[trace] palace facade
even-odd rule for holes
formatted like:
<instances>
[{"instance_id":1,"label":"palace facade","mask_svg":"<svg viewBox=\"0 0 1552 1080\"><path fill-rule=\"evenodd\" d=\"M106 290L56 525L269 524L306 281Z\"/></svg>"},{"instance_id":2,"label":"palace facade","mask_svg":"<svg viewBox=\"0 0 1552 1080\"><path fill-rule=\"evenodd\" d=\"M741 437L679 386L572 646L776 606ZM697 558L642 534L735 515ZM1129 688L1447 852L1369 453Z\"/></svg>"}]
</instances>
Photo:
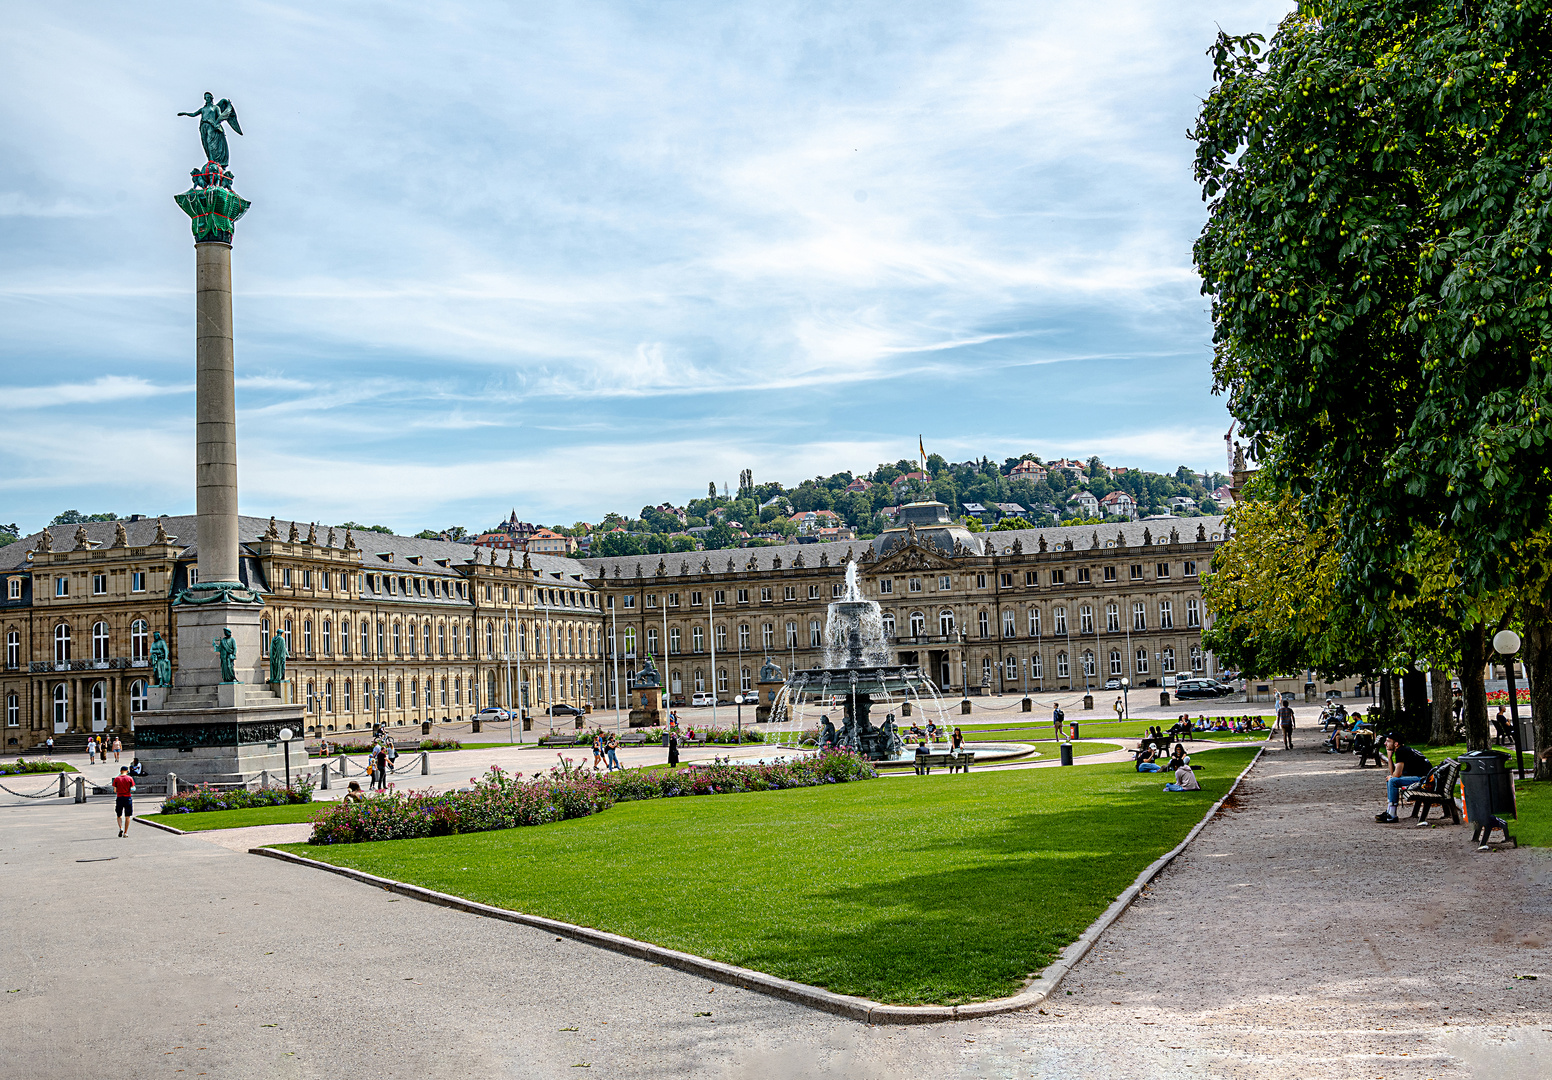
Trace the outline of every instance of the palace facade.
<instances>
[{"instance_id":1,"label":"palace facade","mask_svg":"<svg viewBox=\"0 0 1552 1080\"><path fill-rule=\"evenodd\" d=\"M1099 688L1126 677L1134 687L1158 686L1174 676L1215 674L1213 659L1203 648L1200 579L1222 537L1221 517L971 534L949 520L941 503L903 506L898 525L874 540L581 560L373 533L347 534L241 517L240 576L265 598L264 635L280 631L291 653L282 694L306 705L310 732L326 733L469 719L484 707L522 705L535 720L559 703L597 711L625 709L636 668L649 653L655 657L670 701L713 690L722 705L754 686L767 659L783 672L823 665L826 605L844 594L847 562L856 561L861 595L880 602L886 640L896 663L919 665L946 695ZM129 730L148 700L150 642L159 632L177 653L170 599L196 574L196 517L56 526L0 549L0 630L6 647L0 676L5 748L15 751L56 735Z\"/></svg>"}]
</instances>

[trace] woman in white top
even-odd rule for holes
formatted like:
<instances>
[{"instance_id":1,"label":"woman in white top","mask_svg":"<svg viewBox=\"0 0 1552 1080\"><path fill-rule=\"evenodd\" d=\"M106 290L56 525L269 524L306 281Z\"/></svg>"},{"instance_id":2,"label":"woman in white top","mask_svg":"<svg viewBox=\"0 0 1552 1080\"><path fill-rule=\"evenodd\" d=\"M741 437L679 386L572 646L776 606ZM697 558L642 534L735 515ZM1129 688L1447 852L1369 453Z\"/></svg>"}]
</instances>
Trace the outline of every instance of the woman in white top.
<instances>
[{"instance_id":1,"label":"woman in white top","mask_svg":"<svg viewBox=\"0 0 1552 1080\"><path fill-rule=\"evenodd\" d=\"M95 736L89 735L86 743L86 747L88 751L89 759L89 764L94 764L97 751L97 744Z\"/></svg>"}]
</instances>

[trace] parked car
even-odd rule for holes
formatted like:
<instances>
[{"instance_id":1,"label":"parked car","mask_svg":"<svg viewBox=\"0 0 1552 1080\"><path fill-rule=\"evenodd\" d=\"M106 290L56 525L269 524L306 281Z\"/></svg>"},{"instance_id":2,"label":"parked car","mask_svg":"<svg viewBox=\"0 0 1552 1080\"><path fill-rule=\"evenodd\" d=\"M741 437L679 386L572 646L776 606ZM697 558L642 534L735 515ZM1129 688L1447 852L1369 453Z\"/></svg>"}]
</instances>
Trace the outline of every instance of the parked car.
<instances>
[{"instance_id":1,"label":"parked car","mask_svg":"<svg viewBox=\"0 0 1552 1080\"><path fill-rule=\"evenodd\" d=\"M693 694L692 703L692 707L710 707L713 703L713 695L709 692L697 692Z\"/></svg>"},{"instance_id":2,"label":"parked car","mask_svg":"<svg viewBox=\"0 0 1552 1080\"><path fill-rule=\"evenodd\" d=\"M496 706L489 706L479 711L478 716L481 720L487 720L504 721L515 718L515 714L504 708Z\"/></svg>"},{"instance_id":3,"label":"parked car","mask_svg":"<svg viewBox=\"0 0 1552 1080\"><path fill-rule=\"evenodd\" d=\"M1117 690L1121 689L1121 681L1117 678L1112 678L1107 680L1104 688L1107 690Z\"/></svg>"},{"instance_id":4,"label":"parked car","mask_svg":"<svg viewBox=\"0 0 1552 1080\"><path fill-rule=\"evenodd\" d=\"M1190 679L1181 681L1176 685L1175 696L1179 699L1219 698L1234 692L1232 688L1216 682L1210 679Z\"/></svg>"},{"instance_id":5,"label":"parked car","mask_svg":"<svg viewBox=\"0 0 1552 1080\"><path fill-rule=\"evenodd\" d=\"M579 716L584 715L583 710L571 705L562 703L558 703L549 707L548 711L548 715L555 716Z\"/></svg>"}]
</instances>

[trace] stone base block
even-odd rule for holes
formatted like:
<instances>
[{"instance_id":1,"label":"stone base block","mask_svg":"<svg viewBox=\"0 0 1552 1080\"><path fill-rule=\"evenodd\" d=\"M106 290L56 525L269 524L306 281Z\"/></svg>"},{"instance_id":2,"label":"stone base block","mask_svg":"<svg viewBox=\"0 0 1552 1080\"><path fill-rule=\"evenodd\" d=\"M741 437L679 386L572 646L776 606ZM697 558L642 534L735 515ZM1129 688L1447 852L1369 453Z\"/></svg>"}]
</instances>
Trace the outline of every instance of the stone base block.
<instances>
[{"instance_id":1,"label":"stone base block","mask_svg":"<svg viewBox=\"0 0 1552 1080\"><path fill-rule=\"evenodd\" d=\"M260 621L263 609L259 605L214 603L205 605L183 605L175 609L177 641L177 663L174 678L175 686L198 685L216 685L222 682L219 660L212 643L223 636L223 630L230 629L237 644L236 675L239 682L252 686L266 684L268 675L267 653L261 638Z\"/></svg>"}]
</instances>

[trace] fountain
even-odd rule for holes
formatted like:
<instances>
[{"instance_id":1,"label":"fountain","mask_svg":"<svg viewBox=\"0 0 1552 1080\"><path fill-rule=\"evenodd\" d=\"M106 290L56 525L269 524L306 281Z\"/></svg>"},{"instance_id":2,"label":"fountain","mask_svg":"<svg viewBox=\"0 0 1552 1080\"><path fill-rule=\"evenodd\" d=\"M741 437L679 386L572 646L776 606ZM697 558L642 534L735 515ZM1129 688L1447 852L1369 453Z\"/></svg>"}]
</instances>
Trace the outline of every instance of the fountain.
<instances>
[{"instance_id":1,"label":"fountain","mask_svg":"<svg viewBox=\"0 0 1552 1080\"><path fill-rule=\"evenodd\" d=\"M802 714L804 703L815 697L827 702L839 697L843 710L843 725L839 732L826 716L822 721L820 747L834 746L853 750L869 760L882 761L901 759L904 746L891 712L880 726L874 726L870 713L877 698L885 704L932 687L916 667L890 665L879 603L863 598L857 578L857 563L847 563L844 595L828 605L824 667L792 672L779 694L774 712L781 716Z\"/></svg>"}]
</instances>

